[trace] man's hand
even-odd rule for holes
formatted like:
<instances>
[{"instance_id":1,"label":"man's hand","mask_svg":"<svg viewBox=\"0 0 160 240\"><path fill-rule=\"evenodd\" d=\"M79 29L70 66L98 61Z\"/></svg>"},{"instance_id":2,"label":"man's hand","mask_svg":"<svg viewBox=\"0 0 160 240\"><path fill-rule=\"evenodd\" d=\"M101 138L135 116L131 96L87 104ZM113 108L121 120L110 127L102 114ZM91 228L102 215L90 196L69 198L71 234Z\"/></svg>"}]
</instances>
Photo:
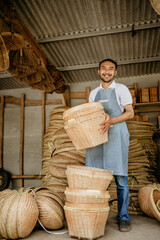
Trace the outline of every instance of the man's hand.
<instances>
[{"instance_id":1,"label":"man's hand","mask_svg":"<svg viewBox=\"0 0 160 240\"><path fill-rule=\"evenodd\" d=\"M112 124L112 118L110 118L110 116L108 114L104 113L105 117L105 121L103 121L100 125L100 126L99 130L101 134L105 134L108 129L109 129Z\"/></svg>"}]
</instances>

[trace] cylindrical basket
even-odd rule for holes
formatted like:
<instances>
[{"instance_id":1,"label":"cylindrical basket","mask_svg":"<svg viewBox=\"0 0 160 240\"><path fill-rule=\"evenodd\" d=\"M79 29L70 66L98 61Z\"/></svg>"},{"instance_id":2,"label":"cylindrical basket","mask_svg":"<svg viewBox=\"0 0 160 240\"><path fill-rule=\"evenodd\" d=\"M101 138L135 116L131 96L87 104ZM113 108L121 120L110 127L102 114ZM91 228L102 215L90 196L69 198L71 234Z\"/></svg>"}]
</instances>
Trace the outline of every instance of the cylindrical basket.
<instances>
[{"instance_id":1,"label":"cylindrical basket","mask_svg":"<svg viewBox=\"0 0 160 240\"><path fill-rule=\"evenodd\" d=\"M9 56L8 51L5 44L3 39L0 33L0 72L2 72L8 69L9 67Z\"/></svg>"},{"instance_id":2,"label":"cylindrical basket","mask_svg":"<svg viewBox=\"0 0 160 240\"><path fill-rule=\"evenodd\" d=\"M94 190L86 189L76 189L68 188L67 186L65 193L66 197L66 201L68 202L75 203L85 203L92 204L90 203L103 204L108 204L109 202L110 194L109 196L109 191Z\"/></svg>"},{"instance_id":3,"label":"cylindrical basket","mask_svg":"<svg viewBox=\"0 0 160 240\"><path fill-rule=\"evenodd\" d=\"M80 204L70 203L66 202L64 208L67 222L68 226L69 232L70 237L82 238L87 239L95 239L104 236L105 228L108 217L109 209L108 205L104 204Z\"/></svg>"},{"instance_id":4,"label":"cylindrical basket","mask_svg":"<svg viewBox=\"0 0 160 240\"><path fill-rule=\"evenodd\" d=\"M97 168L88 167L84 166L75 166L70 165L66 167L68 168L67 169L66 173L69 187L71 188L82 189L89 189L100 190L105 191L108 187L113 177L113 172L109 170Z\"/></svg>"},{"instance_id":5,"label":"cylindrical basket","mask_svg":"<svg viewBox=\"0 0 160 240\"><path fill-rule=\"evenodd\" d=\"M77 150L84 149L96 146L108 141L108 132L104 133L106 134L101 134L99 130L100 126L98 125L101 123L105 120L104 111L102 104L99 102L95 102L91 103L87 103L76 106L67 110L63 113L64 123L64 127L68 135L72 141L75 146Z\"/></svg>"}]
</instances>

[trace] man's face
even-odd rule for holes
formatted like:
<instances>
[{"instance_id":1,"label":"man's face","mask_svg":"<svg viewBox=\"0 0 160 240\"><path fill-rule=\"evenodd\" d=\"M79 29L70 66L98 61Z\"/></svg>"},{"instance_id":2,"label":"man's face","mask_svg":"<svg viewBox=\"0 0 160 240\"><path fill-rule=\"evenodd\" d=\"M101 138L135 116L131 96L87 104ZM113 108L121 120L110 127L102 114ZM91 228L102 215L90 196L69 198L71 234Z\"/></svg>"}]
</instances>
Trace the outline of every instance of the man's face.
<instances>
[{"instance_id":1,"label":"man's face","mask_svg":"<svg viewBox=\"0 0 160 240\"><path fill-rule=\"evenodd\" d=\"M103 82L108 83L112 81L113 81L114 77L117 75L117 71L116 70L115 64L109 61L104 61L106 62L101 63L100 70L99 68L98 73L100 77L100 78Z\"/></svg>"}]
</instances>

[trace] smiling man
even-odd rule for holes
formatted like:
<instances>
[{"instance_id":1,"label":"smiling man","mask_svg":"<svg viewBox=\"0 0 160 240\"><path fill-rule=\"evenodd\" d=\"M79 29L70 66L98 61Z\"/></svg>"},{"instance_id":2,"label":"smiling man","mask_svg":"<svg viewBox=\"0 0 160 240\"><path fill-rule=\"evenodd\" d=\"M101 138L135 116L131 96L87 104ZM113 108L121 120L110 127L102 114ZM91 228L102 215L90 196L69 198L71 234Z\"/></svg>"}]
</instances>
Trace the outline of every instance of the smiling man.
<instances>
[{"instance_id":1,"label":"smiling man","mask_svg":"<svg viewBox=\"0 0 160 240\"><path fill-rule=\"evenodd\" d=\"M118 214L117 217L119 225L119 230L125 232L131 230L130 223L130 217L128 213L128 203L129 199L128 178L127 180L128 172L128 158L129 138L129 134L126 123L125 121L134 117L134 113L132 105L132 97L128 89L125 85L121 84L115 82L114 79L117 74L117 64L114 60L110 59L106 59L100 62L98 71L101 81L100 86L95 89L90 93L89 102L96 102L100 101L104 107L105 113L105 121L100 124L100 134L106 134L108 130L108 142L92 148L87 149L86 154L86 166L95 167L105 169L112 170L114 175L117 187Z\"/></svg>"}]
</instances>

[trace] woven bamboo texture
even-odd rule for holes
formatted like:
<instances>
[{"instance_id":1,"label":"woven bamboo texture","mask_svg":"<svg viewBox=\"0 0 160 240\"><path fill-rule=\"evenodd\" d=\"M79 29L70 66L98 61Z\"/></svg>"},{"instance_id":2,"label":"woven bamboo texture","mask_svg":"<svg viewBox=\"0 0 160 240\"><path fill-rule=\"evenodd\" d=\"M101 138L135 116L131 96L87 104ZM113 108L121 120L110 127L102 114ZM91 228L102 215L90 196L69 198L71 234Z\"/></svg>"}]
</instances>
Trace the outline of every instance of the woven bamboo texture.
<instances>
[{"instance_id":1,"label":"woven bamboo texture","mask_svg":"<svg viewBox=\"0 0 160 240\"><path fill-rule=\"evenodd\" d=\"M21 48L25 47L25 42L23 36L17 33L7 32L2 32L1 34L2 36L7 49L7 50L11 51L9 50L14 50L23 49Z\"/></svg>"},{"instance_id":2,"label":"woven bamboo texture","mask_svg":"<svg viewBox=\"0 0 160 240\"><path fill-rule=\"evenodd\" d=\"M66 202L64 208L67 221L69 232L70 237L75 237L81 239L95 239L104 236L105 229L106 223L108 218L109 208L106 204L80 204L70 203Z\"/></svg>"},{"instance_id":3,"label":"woven bamboo texture","mask_svg":"<svg viewBox=\"0 0 160 240\"><path fill-rule=\"evenodd\" d=\"M157 203L159 203L160 199L160 185L158 184L154 184L152 185L148 185L144 187L143 187L139 190L138 197L138 201L141 208L144 213L149 216L153 218L156 218L159 222L160 220L160 212L158 208L157 207Z\"/></svg>"},{"instance_id":4,"label":"woven bamboo texture","mask_svg":"<svg viewBox=\"0 0 160 240\"><path fill-rule=\"evenodd\" d=\"M0 210L0 234L3 238L10 239L24 238L30 234L34 228L36 224L38 217L39 211L36 203L35 200L32 195L27 192L12 190L14 191L3 191L6 193L2 194L1 193Z\"/></svg>"},{"instance_id":5,"label":"woven bamboo texture","mask_svg":"<svg viewBox=\"0 0 160 240\"><path fill-rule=\"evenodd\" d=\"M138 202L138 193L141 188L149 184L158 182L155 176L156 166L156 147L153 141L154 128L153 124L145 122L128 121L127 124L129 130L130 136L129 154L128 173L129 195L129 214L143 214ZM114 179L113 179L109 188L112 204L111 209L117 213L117 201L116 184Z\"/></svg>"},{"instance_id":6,"label":"woven bamboo texture","mask_svg":"<svg viewBox=\"0 0 160 240\"><path fill-rule=\"evenodd\" d=\"M70 188L67 187L65 193L66 197L66 201L68 202L75 203L87 203L94 204L92 203L101 204L108 204L109 202L110 194L109 196L109 191L91 190L76 189Z\"/></svg>"},{"instance_id":7,"label":"woven bamboo texture","mask_svg":"<svg viewBox=\"0 0 160 240\"><path fill-rule=\"evenodd\" d=\"M105 116L103 115L104 111L103 107L102 107L101 103L85 103L72 108L65 111L63 115L64 121L64 127L68 135L72 141L77 150L93 147L108 141L108 133L104 134L100 134L99 129L99 124L103 122L105 120Z\"/></svg>"},{"instance_id":8,"label":"woven bamboo texture","mask_svg":"<svg viewBox=\"0 0 160 240\"><path fill-rule=\"evenodd\" d=\"M89 167L81 166L83 167L76 166L70 165L72 166L67 166L67 171L66 173L69 187L71 188L84 189L103 190L106 190L108 187L113 177L112 172L112 171L101 169Z\"/></svg>"},{"instance_id":9,"label":"woven bamboo texture","mask_svg":"<svg viewBox=\"0 0 160 240\"><path fill-rule=\"evenodd\" d=\"M85 162L85 151L77 151L70 139L64 128L63 113L66 110L70 108L66 107L61 107L55 108L50 112L50 116L49 125L44 136L43 147L42 168L41 172L42 182L42 186L47 187L55 192L65 201L65 196L64 192L68 184L66 174L66 170L68 165L83 165Z\"/></svg>"}]
</instances>

